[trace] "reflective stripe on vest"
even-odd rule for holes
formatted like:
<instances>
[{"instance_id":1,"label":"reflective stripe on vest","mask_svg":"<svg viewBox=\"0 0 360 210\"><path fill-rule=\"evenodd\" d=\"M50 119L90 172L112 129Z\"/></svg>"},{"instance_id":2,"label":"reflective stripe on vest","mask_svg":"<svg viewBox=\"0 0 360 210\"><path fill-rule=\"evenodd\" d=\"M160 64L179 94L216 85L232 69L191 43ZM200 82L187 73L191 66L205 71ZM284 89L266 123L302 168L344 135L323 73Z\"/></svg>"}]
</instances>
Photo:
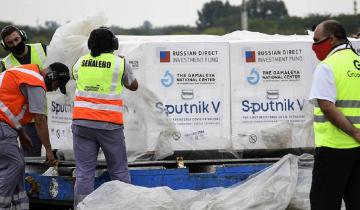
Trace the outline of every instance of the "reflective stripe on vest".
<instances>
[{"instance_id":1,"label":"reflective stripe on vest","mask_svg":"<svg viewBox=\"0 0 360 210\"><path fill-rule=\"evenodd\" d=\"M43 77L39 74L35 72L34 71L19 67L15 67L11 69L8 70L11 71L19 71L23 73L29 74L29 75L33 76L42 81L44 81Z\"/></svg>"},{"instance_id":2,"label":"reflective stripe on vest","mask_svg":"<svg viewBox=\"0 0 360 210\"><path fill-rule=\"evenodd\" d=\"M32 119L32 115L28 110L28 105L26 99L23 95L20 90L20 85L25 84L32 86L37 86L41 87L46 90L45 84L43 78L39 73L38 65L32 64L28 64L9 69L0 75L0 120L7 123L11 126L17 129L21 128L21 126L27 123Z\"/></svg>"},{"instance_id":3,"label":"reflective stripe on vest","mask_svg":"<svg viewBox=\"0 0 360 210\"><path fill-rule=\"evenodd\" d=\"M122 106L108 104L104 104L94 103L83 101L75 101L74 103L74 107L78 107L89 108L98 110L111 111L118 112L122 112Z\"/></svg>"},{"instance_id":4,"label":"reflective stripe on vest","mask_svg":"<svg viewBox=\"0 0 360 210\"><path fill-rule=\"evenodd\" d=\"M337 106L335 107L342 108L353 108L357 110L360 106L360 101L354 100L338 100L340 101L336 101L335 105ZM360 116L347 116L346 118L353 124L360 124ZM319 116L315 115L314 116L314 122L326 122L329 120L323 115ZM316 109L320 109L319 108L316 104ZM349 110L351 109L347 109Z\"/></svg>"},{"instance_id":5,"label":"reflective stripe on vest","mask_svg":"<svg viewBox=\"0 0 360 210\"><path fill-rule=\"evenodd\" d=\"M26 73L38 78L38 79L43 80L43 77L39 74L36 73L36 72L26 69L15 67L11 69L8 70L11 71L20 71L24 73ZM24 109L22 113L24 114L18 119L21 119L25 113L25 111ZM35 122L35 119L33 119L32 122ZM2 79L0 79L1 81L2 83ZM0 82L0 86L1 88L1 84Z\"/></svg>"},{"instance_id":6,"label":"reflective stripe on vest","mask_svg":"<svg viewBox=\"0 0 360 210\"><path fill-rule=\"evenodd\" d=\"M18 119L20 119L16 116L14 116L14 115L6 105L1 101L0 102L0 110L4 112L4 113L10 120L15 127L16 129L20 129L22 127Z\"/></svg>"},{"instance_id":7,"label":"reflective stripe on vest","mask_svg":"<svg viewBox=\"0 0 360 210\"><path fill-rule=\"evenodd\" d=\"M43 69L45 62L46 56L45 52L41 43L37 43L35 44L26 44L31 47L30 48L31 52L30 51L31 56L30 61L31 64L37 64L41 70L42 69ZM18 66L21 65L20 63L12 53L11 53L3 59L5 65L5 69L8 69L14 66Z\"/></svg>"},{"instance_id":8,"label":"reflective stripe on vest","mask_svg":"<svg viewBox=\"0 0 360 210\"><path fill-rule=\"evenodd\" d=\"M78 79L78 71L80 64L80 63L82 60L83 59L79 59L75 64L73 67L73 69L72 74L75 81L79 80Z\"/></svg>"},{"instance_id":9,"label":"reflective stripe on vest","mask_svg":"<svg viewBox=\"0 0 360 210\"><path fill-rule=\"evenodd\" d=\"M325 59L322 63L328 65L333 72L337 95L335 105L340 112L356 127L360 128L360 92L358 89L360 82L360 77L351 76L359 73L360 71L355 65L355 60L360 61L360 57L349 49L345 49L336 52ZM314 120L315 142L316 146L324 146L334 148L350 148L359 147L360 145L357 141L332 124L324 115L320 108L317 105L314 109Z\"/></svg>"},{"instance_id":10,"label":"reflective stripe on vest","mask_svg":"<svg viewBox=\"0 0 360 210\"><path fill-rule=\"evenodd\" d=\"M5 75L3 72L1 75L0 73L0 88L2 85L3 79Z\"/></svg>"},{"instance_id":11,"label":"reflective stripe on vest","mask_svg":"<svg viewBox=\"0 0 360 210\"><path fill-rule=\"evenodd\" d=\"M110 53L104 53L97 57L93 57L89 54L84 56L77 61L73 68L73 76L76 80L77 86L75 96L73 115L73 119L81 119L111 122L117 124L123 124L123 102L121 98L121 94L123 89L121 82L125 66L125 60ZM110 69L106 64L111 64Z\"/></svg>"},{"instance_id":12,"label":"reflective stripe on vest","mask_svg":"<svg viewBox=\"0 0 360 210\"><path fill-rule=\"evenodd\" d=\"M25 105L23 106L20 113L16 116L14 116L14 115L10 110L4 103L0 101L0 108L6 115L11 121L14 125L16 129L17 129L21 128L21 124L19 122L24 116L27 108L27 104L23 104ZM3 77L4 77L6 73L13 71L18 71L29 74L36 77L41 80L43 80L43 77L39 74L36 73L36 72L26 69L16 67L11 69L10 69L2 74L1 73L0 80L0 88L2 85Z\"/></svg>"},{"instance_id":13,"label":"reflective stripe on vest","mask_svg":"<svg viewBox=\"0 0 360 210\"><path fill-rule=\"evenodd\" d=\"M349 116L345 117L353 124L360 124L360 117L358 116L354 117ZM318 123L328 122L328 119L324 116L314 116L314 122L320 122Z\"/></svg>"},{"instance_id":14,"label":"reflective stripe on vest","mask_svg":"<svg viewBox=\"0 0 360 210\"><path fill-rule=\"evenodd\" d=\"M121 100L121 94L115 94L117 93L111 94L105 94L94 92L84 91L76 90L75 95L76 96L92 98L104 99L113 100Z\"/></svg>"}]
</instances>

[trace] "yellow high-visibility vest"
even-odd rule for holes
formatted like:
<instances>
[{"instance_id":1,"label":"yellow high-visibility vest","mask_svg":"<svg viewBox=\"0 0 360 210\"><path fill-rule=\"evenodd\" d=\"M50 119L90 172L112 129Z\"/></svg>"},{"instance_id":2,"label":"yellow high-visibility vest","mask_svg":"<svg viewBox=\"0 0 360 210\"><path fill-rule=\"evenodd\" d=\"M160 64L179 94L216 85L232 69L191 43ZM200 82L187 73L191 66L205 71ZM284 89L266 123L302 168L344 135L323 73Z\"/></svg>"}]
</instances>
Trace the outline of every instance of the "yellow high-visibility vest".
<instances>
[{"instance_id":1,"label":"yellow high-visibility vest","mask_svg":"<svg viewBox=\"0 0 360 210\"><path fill-rule=\"evenodd\" d=\"M336 52L326 58L322 63L327 64L333 72L337 94L335 106L343 113L345 117L351 121L354 126L360 128L360 90L359 92L360 84L360 57L350 49L344 49ZM357 141L334 125L326 118L319 107L315 107L314 112L314 121L315 143L316 147L322 146L341 149L359 147L360 145Z\"/></svg>"},{"instance_id":2,"label":"yellow high-visibility vest","mask_svg":"<svg viewBox=\"0 0 360 210\"><path fill-rule=\"evenodd\" d=\"M36 64L38 65L40 70L42 70L44 67L46 56L46 54L41 43L36 43L34 44L28 44L26 45L30 46L31 52L30 51L31 55L30 62L32 64ZM12 53L11 53L5 57L2 61L6 70L12 67L21 65L20 63Z\"/></svg>"},{"instance_id":3,"label":"yellow high-visibility vest","mask_svg":"<svg viewBox=\"0 0 360 210\"><path fill-rule=\"evenodd\" d=\"M123 89L122 79L125 68L125 59L110 53L102 53L100 56L94 57L88 54L80 58L74 66L73 69L73 76L76 81L76 89L73 114L73 119L80 119L100 121L109 122L117 124L123 124L123 102L121 96Z\"/></svg>"}]
</instances>

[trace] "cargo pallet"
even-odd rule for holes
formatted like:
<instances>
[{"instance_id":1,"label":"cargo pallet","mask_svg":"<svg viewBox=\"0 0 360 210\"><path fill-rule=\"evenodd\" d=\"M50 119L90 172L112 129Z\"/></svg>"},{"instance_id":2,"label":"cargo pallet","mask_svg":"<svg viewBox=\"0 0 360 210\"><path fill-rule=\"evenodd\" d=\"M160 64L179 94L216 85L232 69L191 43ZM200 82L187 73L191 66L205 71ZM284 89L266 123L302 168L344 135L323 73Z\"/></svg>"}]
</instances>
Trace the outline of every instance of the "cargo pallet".
<instances>
[{"instance_id":1,"label":"cargo pallet","mask_svg":"<svg viewBox=\"0 0 360 210\"><path fill-rule=\"evenodd\" d=\"M215 187L228 187L243 181L253 174L265 169L273 163L280 159L278 158L233 159L213 160L195 160L183 161L180 157L175 161L155 161L137 162L129 163L129 169L132 184L147 187L152 187L167 186L175 190L179 189L200 190ZM75 182L74 173L75 166L73 161L60 161L58 168L58 176L44 176L39 172L27 172L25 178L25 187L30 199L30 208L33 209L45 208L51 210L72 209L73 195L73 187ZM95 179L95 188L110 180L109 175L106 170L106 163L103 161L99 161L97 167L97 173L99 174ZM44 171L46 167L41 160L26 159L27 167L35 168L39 171Z\"/></svg>"}]
</instances>

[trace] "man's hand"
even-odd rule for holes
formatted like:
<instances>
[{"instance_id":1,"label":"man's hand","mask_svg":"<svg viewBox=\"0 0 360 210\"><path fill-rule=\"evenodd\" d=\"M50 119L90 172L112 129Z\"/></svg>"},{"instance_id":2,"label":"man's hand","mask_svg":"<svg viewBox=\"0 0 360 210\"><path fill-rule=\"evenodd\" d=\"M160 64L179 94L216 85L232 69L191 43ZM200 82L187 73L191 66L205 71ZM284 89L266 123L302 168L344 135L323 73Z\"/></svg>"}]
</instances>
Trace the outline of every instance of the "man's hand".
<instances>
[{"instance_id":1,"label":"man's hand","mask_svg":"<svg viewBox=\"0 0 360 210\"><path fill-rule=\"evenodd\" d=\"M45 115L41 114L34 114L35 116L35 127L41 141L46 151L46 161L47 165L52 166L53 166L57 165L58 161L56 160L52 151L51 143L50 142L48 130L47 119Z\"/></svg>"},{"instance_id":2,"label":"man's hand","mask_svg":"<svg viewBox=\"0 0 360 210\"><path fill-rule=\"evenodd\" d=\"M52 151L50 150L51 151L46 151L46 164L50 166L56 166L58 164L58 160L56 160Z\"/></svg>"},{"instance_id":3,"label":"man's hand","mask_svg":"<svg viewBox=\"0 0 360 210\"><path fill-rule=\"evenodd\" d=\"M21 147L27 151L31 151L33 146L32 143L31 139L30 138L26 133L24 129L25 128L20 128L20 130L18 130L18 134L21 146L23 146Z\"/></svg>"},{"instance_id":4,"label":"man's hand","mask_svg":"<svg viewBox=\"0 0 360 210\"><path fill-rule=\"evenodd\" d=\"M131 85L125 84L123 85L128 89L132 91L136 91L138 88L138 83L136 79L130 84Z\"/></svg>"}]
</instances>

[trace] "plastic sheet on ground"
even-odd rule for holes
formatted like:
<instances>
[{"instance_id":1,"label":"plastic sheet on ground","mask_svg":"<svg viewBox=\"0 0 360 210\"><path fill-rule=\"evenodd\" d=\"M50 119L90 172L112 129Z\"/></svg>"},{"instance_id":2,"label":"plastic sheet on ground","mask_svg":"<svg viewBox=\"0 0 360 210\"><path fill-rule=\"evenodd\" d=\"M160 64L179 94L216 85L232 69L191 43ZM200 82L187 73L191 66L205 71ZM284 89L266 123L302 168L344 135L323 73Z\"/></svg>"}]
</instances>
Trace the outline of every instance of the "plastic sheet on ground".
<instances>
[{"instance_id":1,"label":"plastic sheet on ground","mask_svg":"<svg viewBox=\"0 0 360 210\"><path fill-rule=\"evenodd\" d=\"M41 175L46 176L58 176L58 170L54 167L50 167Z\"/></svg>"},{"instance_id":2,"label":"plastic sheet on ground","mask_svg":"<svg viewBox=\"0 0 360 210\"><path fill-rule=\"evenodd\" d=\"M256 210L278 210L285 209L289 210L302 209L309 209L309 202L308 198L311 182L312 156L301 156L287 155L267 169L252 176L245 181L228 188L212 188L198 191L188 190L173 190L167 187L159 187L149 188L131 185L117 181L108 182L104 184L83 200L78 206L79 210L89 209L93 210L100 209L124 209L167 210L213 210L217 209Z\"/></svg>"}]
</instances>

